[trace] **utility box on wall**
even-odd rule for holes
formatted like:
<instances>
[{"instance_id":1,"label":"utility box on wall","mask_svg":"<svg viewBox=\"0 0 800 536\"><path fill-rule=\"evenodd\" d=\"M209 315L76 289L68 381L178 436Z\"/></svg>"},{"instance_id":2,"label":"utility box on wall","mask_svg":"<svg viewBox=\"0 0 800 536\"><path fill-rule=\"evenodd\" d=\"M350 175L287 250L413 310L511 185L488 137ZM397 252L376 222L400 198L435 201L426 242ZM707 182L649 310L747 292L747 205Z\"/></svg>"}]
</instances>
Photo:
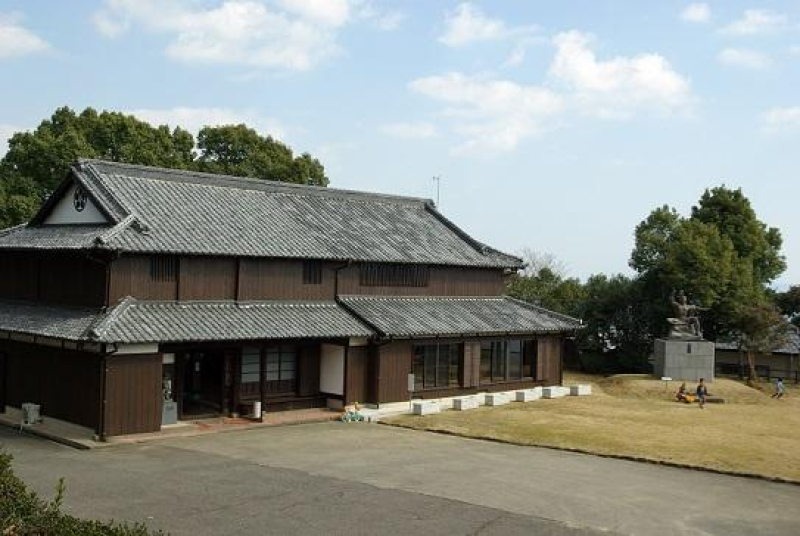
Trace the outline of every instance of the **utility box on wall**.
<instances>
[{"instance_id":1,"label":"utility box on wall","mask_svg":"<svg viewBox=\"0 0 800 536\"><path fill-rule=\"evenodd\" d=\"M701 339L675 339L655 339L654 344L653 364L655 377L670 377L675 380L686 381L698 381L702 378L709 382L713 381L715 364L715 343Z\"/></svg>"}]
</instances>

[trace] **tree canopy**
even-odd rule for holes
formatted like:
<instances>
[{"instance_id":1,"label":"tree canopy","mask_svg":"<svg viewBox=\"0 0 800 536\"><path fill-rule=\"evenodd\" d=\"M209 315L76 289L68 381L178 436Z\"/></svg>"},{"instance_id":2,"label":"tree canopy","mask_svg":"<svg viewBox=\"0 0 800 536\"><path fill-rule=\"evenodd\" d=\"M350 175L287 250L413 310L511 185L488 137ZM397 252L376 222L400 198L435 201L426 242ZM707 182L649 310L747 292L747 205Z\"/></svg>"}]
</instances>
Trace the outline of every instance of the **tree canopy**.
<instances>
[{"instance_id":1,"label":"tree canopy","mask_svg":"<svg viewBox=\"0 0 800 536\"><path fill-rule=\"evenodd\" d=\"M327 186L328 182L323 165L308 153L295 156L289 147L269 136L263 136L245 125L207 126L200 131L196 145L193 135L182 127L153 126L131 115L110 111L99 112L89 107L78 114L67 106L56 110L50 118L42 121L34 131L16 133L10 138L8 151L0 163L0 223L4 227L24 222L31 217L42 201L65 177L71 164L78 158L94 158L127 163L203 171L279 181Z\"/></svg>"},{"instance_id":2,"label":"tree canopy","mask_svg":"<svg viewBox=\"0 0 800 536\"><path fill-rule=\"evenodd\" d=\"M642 289L654 303L666 303L666 298L673 289L683 289L694 300L709 308L704 324L709 336L732 335L741 325L741 318L752 313L749 308L762 306L769 301L768 285L785 270L785 261L780 252L782 240L778 229L768 227L758 219L749 201L739 189L733 191L723 186L706 190L688 218L681 217L676 210L665 206L655 209L635 230L635 248L631 255L630 264L642 282ZM654 307L650 321L652 331L656 336L665 328L663 321L664 311Z\"/></svg>"},{"instance_id":3,"label":"tree canopy","mask_svg":"<svg viewBox=\"0 0 800 536\"><path fill-rule=\"evenodd\" d=\"M642 371L648 369L647 358L652 349L652 339L665 334L667 327L666 318L671 315L668 297L673 290L682 288L693 301L707 308L702 320L706 338L728 337L736 339L744 346L761 347L769 344L781 333L785 322L773 303L779 306L781 312L800 324L800 285L774 296L768 285L785 270L785 261L780 251L781 235L777 229L768 227L758 219L748 200L740 190L732 190L722 186L705 191L689 217L682 217L675 208L667 206L656 207L635 229L635 245L628 264L637 272L635 276L595 274L583 282L564 276L564 266L552 257L527 250L522 253L529 267L508 280L507 292L511 295L582 319L585 327L578 335L579 346L584 351L605 356L607 361L602 368L606 371Z\"/></svg>"}]
</instances>

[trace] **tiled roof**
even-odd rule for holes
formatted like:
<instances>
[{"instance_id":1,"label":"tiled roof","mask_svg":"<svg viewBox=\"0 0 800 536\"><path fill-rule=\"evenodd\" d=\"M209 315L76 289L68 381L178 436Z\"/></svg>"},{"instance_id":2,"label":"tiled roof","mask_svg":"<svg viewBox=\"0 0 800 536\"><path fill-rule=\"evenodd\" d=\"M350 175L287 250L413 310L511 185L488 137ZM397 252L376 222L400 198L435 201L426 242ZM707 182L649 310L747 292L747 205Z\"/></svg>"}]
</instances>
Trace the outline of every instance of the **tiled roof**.
<instances>
[{"instance_id":1,"label":"tiled roof","mask_svg":"<svg viewBox=\"0 0 800 536\"><path fill-rule=\"evenodd\" d=\"M773 353L780 354L800 354L800 333L797 327L790 325L787 329L786 337L777 347L773 349ZM739 349L738 342L727 340L715 342L716 350L731 351L738 351Z\"/></svg>"},{"instance_id":2,"label":"tiled roof","mask_svg":"<svg viewBox=\"0 0 800 536\"><path fill-rule=\"evenodd\" d=\"M19 334L34 335L77 341L78 340L85 340L85 334L99 317L101 310L97 308L82 308L50 306L11 301L0 301L0 331Z\"/></svg>"},{"instance_id":3,"label":"tiled roof","mask_svg":"<svg viewBox=\"0 0 800 536\"><path fill-rule=\"evenodd\" d=\"M478 336L569 332L580 328L579 320L507 297L404 297L344 296L339 301L193 301L185 302L163 301L141 301L128 297L112 309L61 307L0 300L0 331L50 337L69 340L111 343L152 343L255 340L262 339L311 339L379 336L383 337Z\"/></svg>"},{"instance_id":4,"label":"tiled roof","mask_svg":"<svg viewBox=\"0 0 800 536\"><path fill-rule=\"evenodd\" d=\"M374 333L333 301L275 302L149 302L128 298L109 311L98 309L62 307L0 301L0 331L70 340L112 343L184 342L196 341L367 337Z\"/></svg>"},{"instance_id":5,"label":"tiled roof","mask_svg":"<svg viewBox=\"0 0 800 536\"><path fill-rule=\"evenodd\" d=\"M0 234L0 248L81 248L98 247L117 251L130 252L323 259L507 268L520 267L522 260L480 244L438 212L429 200L326 188L89 160L84 160L73 166L73 176L110 220L109 227L39 226L53 202L45 205L29 227L13 228Z\"/></svg>"},{"instance_id":6,"label":"tiled roof","mask_svg":"<svg viewBox=\"0 0 800 536\"><path fill-rule=\"evenodd\" d=\"M383 336L414 338L432 336L488 335L567 332L580 328L580 322L572 317L561 315L521 301L506 297L391 297L350 295L341 297L341 303Z\"/></svg>"}]
</instances>

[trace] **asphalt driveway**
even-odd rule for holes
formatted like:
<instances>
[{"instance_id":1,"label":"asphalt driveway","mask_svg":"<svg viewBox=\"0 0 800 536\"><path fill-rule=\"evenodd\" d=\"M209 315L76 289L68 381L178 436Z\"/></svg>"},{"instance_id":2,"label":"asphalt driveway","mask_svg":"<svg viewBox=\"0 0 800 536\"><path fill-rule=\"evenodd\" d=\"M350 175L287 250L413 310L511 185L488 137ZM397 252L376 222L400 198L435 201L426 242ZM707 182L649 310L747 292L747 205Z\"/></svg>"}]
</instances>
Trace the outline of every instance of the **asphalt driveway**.
<instances>
[{"instance_id":1,"label":"asphalt driveway","mask_svg":"<svg viewBox=\"0 0 800 536\"><path fill-rule=\"evenodd\" d=\"M17 472L37 489L50 497L55 480L61 475L67 478L66 510L79 516L147 521L148 525L178 534L590 534L601 532L628 534L800 534L800 487L796 486L549 450L464 439L377 425L327 423L220 434L137 445L124 445L82 452L0 429L0 442L14 455Z\"/></svg>"}]
</instances>

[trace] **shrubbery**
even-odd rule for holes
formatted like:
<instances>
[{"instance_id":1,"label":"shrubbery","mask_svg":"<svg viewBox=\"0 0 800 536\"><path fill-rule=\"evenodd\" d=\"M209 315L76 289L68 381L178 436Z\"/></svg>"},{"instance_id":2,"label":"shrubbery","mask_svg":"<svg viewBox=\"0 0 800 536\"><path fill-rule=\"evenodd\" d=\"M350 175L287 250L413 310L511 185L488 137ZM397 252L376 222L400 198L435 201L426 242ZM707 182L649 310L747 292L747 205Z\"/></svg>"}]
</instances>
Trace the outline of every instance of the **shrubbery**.
<instances>
[{"instance_id":1,"label":"shrubbery","mask_svg":"<svg viewBox=\"0 0 800 536\"><path fill-rule=\"evenodd\" d=\"M12 472L12 455L0 451L0 535L5 536L49 535L126 536L142 536L150 534L144 525L127 525L114 522L104 522L78 519L61 511L65 488L63 478L59 480L55 499L51 502L44 501L34 492L28 489L24 482Z\"/></svg>"}]
</instances>

